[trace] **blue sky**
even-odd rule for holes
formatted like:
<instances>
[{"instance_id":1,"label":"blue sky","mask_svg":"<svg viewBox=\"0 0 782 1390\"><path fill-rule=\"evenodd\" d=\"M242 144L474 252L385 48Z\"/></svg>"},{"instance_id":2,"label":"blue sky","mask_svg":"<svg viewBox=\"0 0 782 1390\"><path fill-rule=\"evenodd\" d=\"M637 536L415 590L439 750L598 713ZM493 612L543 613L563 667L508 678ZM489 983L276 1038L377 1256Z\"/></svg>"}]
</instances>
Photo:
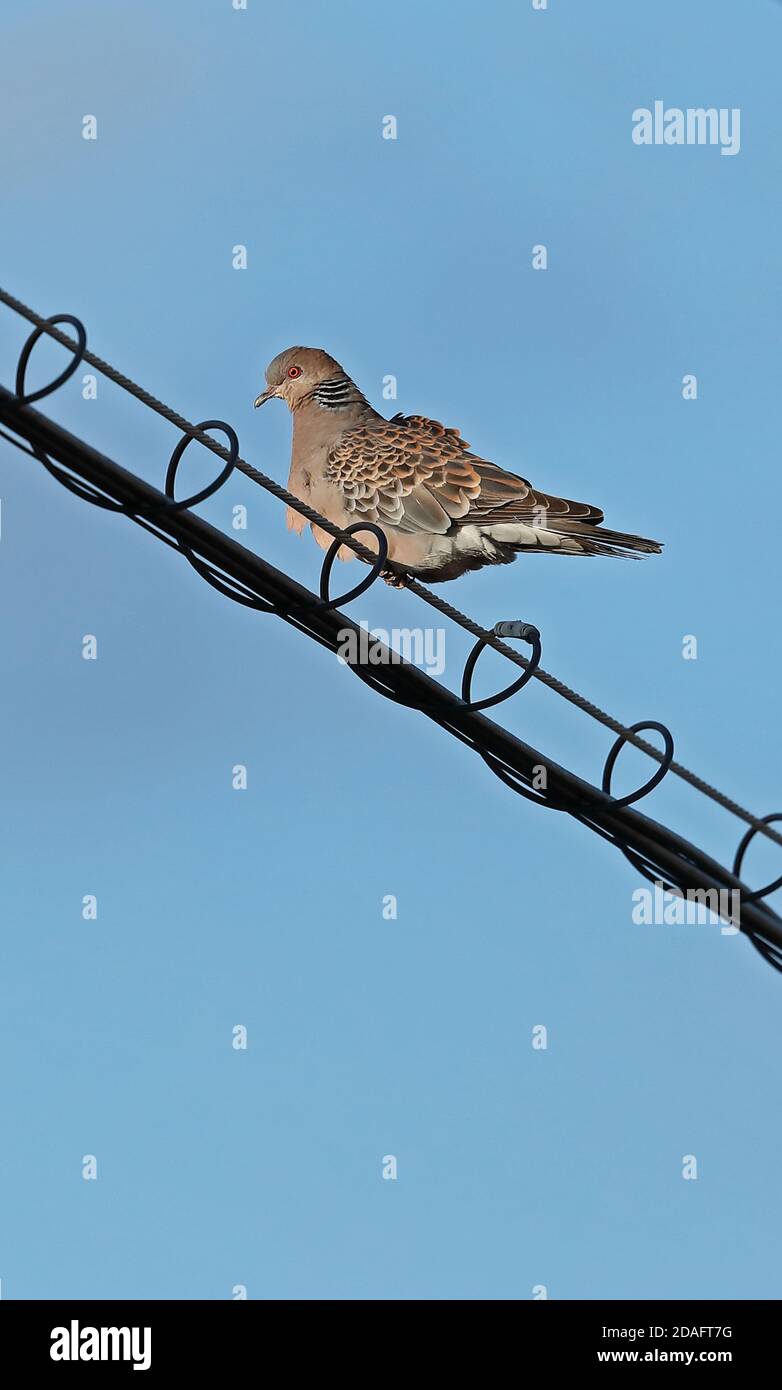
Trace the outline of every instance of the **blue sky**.
<instances>
[{"instance_id":1,"label":"blue sky","mask_svg":"<svg viewBox=\"0 0 782 1390\"><path fill-rule=\"evenodd\" d=\"M780 1297L780 981L746 942L709 928L633 925L634 869L584 828L515 799L475 757L416 714L389 706L297 632L224 601L153 538L72 498L31 461L0 442L4 777L0 1041L5 1142L0 1149L0 1272L4 1297L228 1298L242 1284L251 1298L508 1298L675 1297ZM456 424L479 452L553 492L602 504L609 524L665 540L664 556L639 564L530 557L441 590L483 623L522 616L542 629L544 665L624 720L664 719L682 760L760 814L780 809L778 703L780 193L779 6L770 0L551 3L544 13L521 0L419 5L212 3L24 5L7 5L0 110L2 284L43 313L78 313L94 349L191 418L231 420L247 460L286 480L290 422L282 405L251 411L267 360L293 342L327 347L380 407L383 376L398 377L398 408ZM177 433L106 382L85 402L79 374L46 406L54 418L160 486ZM535 684L501 712L511 728L558 761L597 781L611 736ZM201 512L228 529L234 504L249 508L244 543L312 587L321 552L286 533L281 506L238 474ZM741 150L634 146L631 113L659 99L672 106L741 108ZM643 807L728 861L743 827L670 776ZM432 617L414 597L377 586L349 610L374 626L422 626ZM0 309L0 379L9 384L25 329ZM780 872L776 850L753 845L746 873L757 884ZM470 642L448 629L446 679L455 686ZM624 754L616 785L625 791L649 773L638 753ZM181 474L201 486L214 464L194 445ZM45 345L30 372L42 382L63 356ZM478 694L508 678L499 658L488 658ZM531 247L548 246L549 270L531 270ZM98 660L81 660L84 634L98 636ZM82 920L83 895L98 896L98 920ZM234 764L248 767L247 791L231 789ZM698 401L680 395L686 373L698 375ZM98 140L80 138L84 115L97 116ZM685 1154L698 1157L698 1181L682 1180ZM682 660L684 635L698 637L698 660ZM97 1181L82 1179L83 1155L97 1156ZM247 270L231 268L234 245L247 246ZM236 1024L248 1028L247 1051L231 1048ZM397 1181L381 1178L386 1154L397 1156ZM386 114L398 119L397 141L380 136ZM385 894L398 898L397 921L383 919ZM530 1045L537 1024L548 1028L548 1050Z\"/></svg>"}]
</instances>

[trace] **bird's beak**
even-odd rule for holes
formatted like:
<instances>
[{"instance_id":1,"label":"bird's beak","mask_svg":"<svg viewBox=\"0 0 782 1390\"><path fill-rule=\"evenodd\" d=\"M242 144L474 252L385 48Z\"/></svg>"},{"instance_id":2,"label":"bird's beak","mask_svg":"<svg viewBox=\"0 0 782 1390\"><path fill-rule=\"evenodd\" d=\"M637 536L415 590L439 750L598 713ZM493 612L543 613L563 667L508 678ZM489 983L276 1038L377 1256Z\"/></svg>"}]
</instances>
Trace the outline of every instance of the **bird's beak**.
<instances>
[{"instance_id":1,"label":"bird's beak","mask_svg":"<svg viewBox=\"0 0 782 1390\"><path fill-rule=\"evenodd\" d=\"M255 399L254 405L255 409L262 405L270 399L275 397L278 393L277 387L269 387Z\"/></svg>"}]
</instances>

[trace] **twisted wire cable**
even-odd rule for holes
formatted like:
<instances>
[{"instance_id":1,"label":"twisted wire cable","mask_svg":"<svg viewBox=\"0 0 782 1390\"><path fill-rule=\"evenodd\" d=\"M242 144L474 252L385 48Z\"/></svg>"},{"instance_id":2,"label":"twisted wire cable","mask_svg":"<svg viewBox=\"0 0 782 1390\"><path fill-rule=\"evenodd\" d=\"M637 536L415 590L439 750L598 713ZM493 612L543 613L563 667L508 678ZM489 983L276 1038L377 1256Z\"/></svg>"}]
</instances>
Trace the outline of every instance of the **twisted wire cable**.
<instances>
[{"instance_id":1,"label":"twisted wire cable","mask_svg":"<svg viewBox=\"0 0 782 1390\"><path fill-rule=\"evenodd\" d=\"M196 440L281 501L355 552L357 556L377 569L378 555L360 543L351 532L342 530L270 477L218 442L201 427L195 425L86 347L84 339L76 341L0 286L0 301L73 353L76 366L82 359L190 438ZM531 674L554 692L615 733L622 742L630 743L707 797L746 823L751 829L782 846L782 835L765 819L757 816L676 760L641 737L634 726L627 726L538 665ZM405 587L454 623L522 669L527 670L531 661L496 635L416 580L410 580ZM60 320L75 322L69 315L54 315ZM67 369L57 381L72 373Z\"/></svg>"},{"instance_id":2,"label":"twisted wire cable","mask_svg":"<svg viewBox=\"0 0 782 1390\"><path fill-rule=\"evenodd\" d=\"M757 831L750 827L739 845L731 871L669 829L629 809L664 777L673 752L673 738L663 725L635 724L632 731L655 726L667 742L662 765L638 791L621 798L611 797L611 774L624 740L620 738L606 759L601 789L563 769L498 725L484 720L481 711L509 698L532 676L541 655L540 634L530 623L500 623L495 631L530 642L534 652L522 678L486 701L471 701L471 677L485 643L479 639L464 668L461 699L397 656L379 642L383 665L378 671L370 657L360 656L345 663L370 689L404 706L419 711L480 756L492 772L512 790L535 803L570 815L619 849L640 875L678 897L716 892L709 904L711 910L740 929L769 964L782 973L782 919L762 900L782 882L747 891L739 876L745 851ZM175 498L176 469L191 437L183 436L170 457L163 494L32 409L29 403L52 393L79 367L78 354L50 385L28 394L25 389L26 366L41 330L35 329L21 350L14 394L0 387L0 416L14 433L0 430L1 435L41 462L58 481L77 496L128 518L181 554L206 582L230 599L262 613L273 613L329 650L338 652L346 624L360 631L336 605L372 584L386 560L386 539L380 527L348 527L375 532L380 548L366 579L339 600L330 596L329 579L340 540L334 540L322 564L319 598L202 520L190 507L226 484L239 449L235 433L225 422L203 421L194 429L221 428L229 441L229 460L216 480L191 498ZM542 762L548 771L545 789L537 787L535 776ZM732 906L736 889L744 903L739 920ZM82 350L87 343L82 324L76 323Z\"/></svg>"}]
</instances>

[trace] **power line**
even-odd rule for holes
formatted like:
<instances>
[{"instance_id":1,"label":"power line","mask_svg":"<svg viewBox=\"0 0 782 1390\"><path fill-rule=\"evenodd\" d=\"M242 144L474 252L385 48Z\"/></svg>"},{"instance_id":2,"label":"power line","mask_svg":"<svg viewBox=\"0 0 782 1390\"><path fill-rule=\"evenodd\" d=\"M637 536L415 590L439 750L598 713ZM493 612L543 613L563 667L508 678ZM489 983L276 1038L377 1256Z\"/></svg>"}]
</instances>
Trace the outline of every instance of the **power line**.
<instances>
[{"instance_id":1,"label":"power line","mask_svg":"<svg viewBox=\"0 0 782 1390\"><path fill-rule=\"evenodd\" d=\"M587 783L483 716L481 710L510 696L539 671L540 639L536 629L524 623L497 624L500 631L529 642L533 653L526 661L493 634L459 614L457 620L478 638L464 669L461 699L376 642L382 666L358 660L347 664L366 684L389 699L418 710L475 751L509 788L540 805L567 813L619 848L643 876L680 895L737 890L741 898L740 927L769 962L782 970L782 919L762 900L782 884L782 879L752 891L739 878L745 852L756 831L782 839L768 824L781 816L761 819L737 809L750 826L737 851L732 872L668 828L630 808L672 768L673 740L665 727L652 722L627 729L612 720L620 735L605 764L601 790ZM87 352L83 325L69 316L54 316L76 326L76 343L58 331L51 334L73 351L72 360L56 380L37 392L25 393L25 372L36 341L54 326L47 320L37 322L20 355L14 394L0 387L0 418L6 427L4 437L38 459L69 491L105 509L121 513L181 553L205 580L227 597L264 613L274 613L334 652L347 630L360 631L337 607L373 583L386 560L384 532L370 524L343 532L325 522L335 539L323 563L319 598L210 525L189 509L224 485L234 468L251 469L239 457L238 439L230 425L217 421L178 425L183 434L169 461L163 494L30 407L32 402L53 393L86 359L102 371L109 365ZM665 751L652 749L660 766L647 784L632 795L616 799L610 795L611 772L623 742L636 742L639 728L656 728L665 736ZM375 532L380 552L364 551L371 572L347 595L332 599L329 590L331 568L339 545L352 543L354 529ZM521 678L489 701L472 701L470 686L476 660L486 645L506 653L525 669ZM214 482L191 497L175 500L176 473L184 450L194 437L225 459L225 467ZM423 589L424 598L449 616L452 607ZM228 449L221 447L204 431L217 428L226 433ZM130 382L132 393L148 404L155 399ZM287 501L291 495L268 479L273 491ZM712 910L733 921L720 900ZM157 402L173 424L182 418ZM129 380L108 368L121 386ZM541 767L546 774L544 787L537 785ZM731 809L733 805L719 793L716 798ZM305 516L312 511L294 499Z\"/></svg>"},{"instance_id":2,"label":"power line","mask_svg":"<svg viewBox=\"0 0 782 1390\"><path fill-rule=\"evenodd\" d=\"M86 347L86 340L77 342L58 329L53 321L72 321L71 316L61 315L44 318L0 287L0 300L28 321L79 356L77 362L83 360L191 438L199 442L310 521L350 548L362 559L371 564L377 560L377 554L356 540L355 535L340 529L273 479L213 439L202 427L193 424ZM782 834L775 831L764 821L674 759L667 760L662 751L642 738L633 726L628 727L538 665L533 676L563 698L660 763L667 762L667 769L757 831L782 846ZM530 665L524 656L501 640L497 633L489 631L416 580L410 580L406 588L469 633L524 670Z\"/></svg>"}]
</instances>

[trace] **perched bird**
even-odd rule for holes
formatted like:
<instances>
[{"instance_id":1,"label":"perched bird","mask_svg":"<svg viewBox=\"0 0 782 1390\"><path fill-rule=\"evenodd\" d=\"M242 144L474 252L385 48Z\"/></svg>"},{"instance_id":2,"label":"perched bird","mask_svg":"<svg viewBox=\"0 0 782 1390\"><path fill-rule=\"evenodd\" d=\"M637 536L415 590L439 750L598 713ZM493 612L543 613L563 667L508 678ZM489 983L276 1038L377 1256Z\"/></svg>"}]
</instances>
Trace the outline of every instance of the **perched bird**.
<instances>
[{"instance_id":1,"label":"perched bird","mask_svg":"<svg viewBox=\"0 0 782 1390\"><path fill-rule=\"evenodd\" d=\"M601 527L604 513L597 507L536 491L527 481L474 454L457 431L422 416L381 417L338 363L322 349L291 347L274 358L266 370L267 389L255 399L256 408L273 397L287 401L294 420L289 490L341 529L361 521L377 523L389 541L385 579L402 586L409 577L435 582L453 579L467 571L514 560L520 552L583 555L633 556L661 552L658 542ZM289 507L288 527L300 533L308 522ZM313 523L314 538L326 549L333 538ZM377 539L357 532L357 539L376 553ZM340 558L354 558L353 552L343 545Z\"/></svg>"}]
</instances>

